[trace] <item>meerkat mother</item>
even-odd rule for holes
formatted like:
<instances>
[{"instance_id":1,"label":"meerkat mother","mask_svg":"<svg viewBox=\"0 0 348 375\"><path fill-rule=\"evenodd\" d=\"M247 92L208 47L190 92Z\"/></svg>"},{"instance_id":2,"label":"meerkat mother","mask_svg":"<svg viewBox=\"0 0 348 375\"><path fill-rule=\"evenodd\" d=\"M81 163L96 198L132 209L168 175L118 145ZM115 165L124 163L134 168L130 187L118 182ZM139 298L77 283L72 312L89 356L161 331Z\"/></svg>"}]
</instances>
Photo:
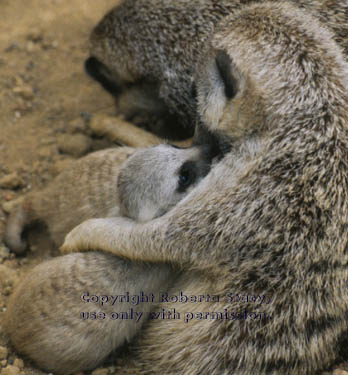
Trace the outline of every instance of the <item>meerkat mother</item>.
<instances>
[{"instance_id":1,"label":"meerkat mother","mask_svg":"<svg viewBox=\"0 0 348 375\"><path fill-rule=\"evenodd\" d=\"M188 306L175 303L162 305L182 313L189 311L196 317L187 322L183 320L150 322L137 343L137 358L142 365L141 374L227 375L312 375L332 366L340 359L342 344L347 337L348 281L348 64L332 33L309 13L286 2L265 4L248 6L226 18L218 25L198 74L198 103L202 123L224 143L233 141L234 147L195 189L171 211L162 217L144 224L125 219L94 219L81 224L67 236L63 251L79 251L98 248L129 258L152 262L172 262L188 269L172 290L173 293L226 295L232 291L244 295L269 294L273 301L263 308L269 318L256 321L242 318L220 319L198 319L201 312L232 312L244 310L240 303L222 298L218 304L204 302Z\"/></svg>"}]
</instances>

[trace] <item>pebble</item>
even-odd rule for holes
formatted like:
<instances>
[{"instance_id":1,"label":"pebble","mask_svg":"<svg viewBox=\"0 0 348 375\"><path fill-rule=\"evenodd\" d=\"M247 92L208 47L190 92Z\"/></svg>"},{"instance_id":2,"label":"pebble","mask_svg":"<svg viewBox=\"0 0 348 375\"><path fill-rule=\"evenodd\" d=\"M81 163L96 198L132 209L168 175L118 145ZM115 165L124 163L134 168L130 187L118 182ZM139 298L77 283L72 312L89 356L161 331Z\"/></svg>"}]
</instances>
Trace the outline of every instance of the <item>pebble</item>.
<instances>
[{"instance_id":1,"label":"pebble","mask_svg":"<svg viewBox=\"0 0 348 375\"><path fill-rule=\"evenodd\" d=\"M2 346L0 346L0 360L6 360L8 355L8 349L6 347Z\"/></svg>"},{"instance_id":2,"label":"pebble","mask_svg":"<svg viewBox=\"0 0 348 375\"><path fill-rule=\"evenodd\" d=\"M81 117L79 117L73 120L68 123L68 131L72 133L82 133L86 132L87 128L86 121Z\"/></svg>"},{"instance_id":3,"label":"pebble","mask_svg":"<svg viewBox=\"0 0 348 375\"><path fill-rule=\"evenodd\" d=\"M20 375L20 368L17 367L12 365L7 365L6 367L2 369L1 375Z\"/></svg>"},{"instance_id":4,"label":"pebble","mask_svg":"<svg viewBox=\"0 0 348 375\"><path fill-rule=\"evenodd\" d=\"M18 358L17 357L14 361L13 365L21 369L21 370L24 369L24 361L22 359Z\"/></svg>"},{"instance_id":5,"label":"pebble","mask_svg":"<svg viewBox=\"0 0 348 375\"><path fill-rule=\"evenodd\" d=\"M18 278L17 272L15 270L8 267L4 264L0 264L0 290L2 291L9 287L10 288L14 285Z\"/></svg>"},{"instance_id":6,"label":"pebble","mask_svg":"<svg viewBox=\"0 0 348 375\"><path fill-rule=\"evenodd\" d=\"M28 53L32 53L39 50L40 48L40 46L36 43L30 40L26 44L26 50Z\"/></svg>"},{"instance_id":7,"label":"pebble","mask_svg":"<svg viewBox=\"0 0 348 375\"><path fill-rule=\"evenodd\" d=\"M24 179L20 176L19 176L17 172L13 172L5 176L0 179L0 188L11 189L13 189L21 187L25 185L25 183Z\"/></svg>"},{"instance_id":8,"label":"pebble","mask_svg":"<svg viewBox=\"0 0 348 375\"><path fill-rule=\"evenodd\" d=\"M41 42L43 39L42 33L43 34L41 29L33 29L27 34L26 38L31 41L35 43Z\"/></svg>"},{"instance_id":9,"label":"pebble","mask_svg":"<svg viewBox=\"0 0 348 375\"><path fill-rule=\"evenodd\" d=\"M10 251L6 246L2 245L0 245L0 262L2 262L4 260L9 258L10 256ZM1 360L1 356L0 354L0 358Z\"/></svg>"},{"instance_id":10,"label":"pebble","mask_svg":"<svg viewBox=\"0 0 348 375\"><path fill-rule=\"evenodd\" d=\"M34 97L35 96L33 88L29 86L18 86L14 88L13 87L13 92L21 97L26 100L32 100Z\"/></svg>"},{"instance_id":11,"label":"pebble","mask_svg":"<svg viewBox=\"0 0 348 375\"><path fill-rule=\"evenodd\" d=\"M11 213L14 209L16 207L22 203L24 199L24 197L22 196L16 199L13 199L9 201L4 202L2 205L2 207L3 211L7 213L7 214ZM1 255L1 246L0 248L0 257Z\"/></svg>"},{"instance_id":12,"label":"pebble","mask_svg":"<svg viewBox=\"0 0 348 375\"><path fill-rule=\"evenodd\" d=\"M71 155L75 157L80 157L87 153L90 148L92 144L91 138L82 134L65 134L58 137L58 147L61 152L67 154Z\"/></svg>"},{"instance_id":13,"label":"pebble","mask_svg":"<svg viewBox=\"0 0 348 375\"><path fill-rule=\"evenodd\" d=\"M49 158L53 155L54 151L54 149L52 147L48 146L41 146L39 150L38 151L38 156L39 154L40 158L45 159Z\"/></svg>"},{"instance_id":14,"label":"pebble","mask_svg":"<svg viewBox=\"0 0 348 375\"><path fill-rule=\"evenodd\" d=\"M56 175L60 174L61 172L70 167L71 167L74 162L74 159L69 158L69 159L58 160L53 166L52 172Z\"/></svg>"}]
</instances>

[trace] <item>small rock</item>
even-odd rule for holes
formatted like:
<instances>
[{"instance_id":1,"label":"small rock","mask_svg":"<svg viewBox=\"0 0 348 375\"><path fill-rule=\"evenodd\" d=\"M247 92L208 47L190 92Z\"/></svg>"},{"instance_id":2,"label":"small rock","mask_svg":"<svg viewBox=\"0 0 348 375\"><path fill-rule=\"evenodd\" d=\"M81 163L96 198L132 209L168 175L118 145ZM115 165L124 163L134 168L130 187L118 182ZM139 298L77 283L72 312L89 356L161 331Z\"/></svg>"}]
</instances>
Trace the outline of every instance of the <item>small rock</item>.
<instances>
[{"instance_id":1,"label":"small rock","mask_svg":"<svg viewBox=\"0 0 348 375\"><path fill-rule=\"evenodd\" d=\"M16 271L15 270L8 267L4 264L0 264L0 290L2 291L6 289L4 288L10 287L15 284L18 279L18 275Z\"/></svg>"},{"instance_id":2,"label":"small rock","mask_svg":"<svg viewBox=\"0 0 348 375\"><path fill-rule=\"evenodd\" d=\"M26 43L26 51L29 53L31 53L39 50L40 48L40 46L31 40Z\"/></svg>"},{"instance_id":3,"label":"small rock","mask_svg":"<svg viewBox=\"0 0 348 375\"><path fill-rule=\"evenodd\" d=\"M13 199L9 201L3 203L2 206L3 211L7 213L7 214L11 213L14 209L16 207L22 203L24 199L24 197L22 196L16 199ZM0 255L1 257L1 253L0 251ZM1 251L1 246L0 249Z\"/></svg>"},{"instance_id":4,"label":"small rock","mask_svg":"<svg viewBox=\"0 0 348 375\"><path fill-rule=\"evenodd\" d=\"M13 172L5 176L0 179L0 188L11 189L13 189L24 186L26 184L25 183L24 179L20 176L19 176L17 172Z\"/></svg>"},{"instance_id":5,"label":"small rock","mask_svg":"<svg viewBox=\"0 0 348 375\"><path fill-rule=\"evenodd\" d=\"M2 262L4 260L9 258L10 256L10 251L6 246L2 245L0 245L0 262ZM0 358L1 360L1 356L0 354Z\"/></svg>"},{"instance_id":6,"label":"small rock","mask_svg":"<svg viewBox=\"0 0 348 375\"><path fill-rule=\"evenodd\" d=\"M35 43L41 42L43 38L42 35L42 31L39 29L33 29L27 34L26 38L31 41Z\"/></svg>"},{"instance_id":7,"label":"small rock","mask_svg":"<svg viewBox=\"0 0 348 375\"><path fill-rule=\"evenodd\" d=\"M107 375L109 374L109 370L106 368L100 368L102 369L97 369L92 372L92 375Z\"/></svg>"},{"instance_id":8,"label":"small rock","mask_svg":"<svg viewBox=\"0 0 348 375\"><path fill-rule=\"evenodd\" d=\"M79 157L87 153L93 143L89 137L82 134L73 134L69 135L65 134L58 137L58 147L61 152L71 155L75 157Z\"/></svg>"},{"instance_id":9,"label":"small rock","mask_svg":"<svg viewBox=\"0 0 348 375\"><path fill-rule=\"evenodd\" d=\"M13 365L21 369L21 370L24 369L24 361L22 359L16 358L14 361Z\"/></svg>"},{"instance_id":10,"label":"small rock","mask_svg":"<svg viewBox=\"0 0 348 375\"><path fill-rule=\"evenodd\" d=\"M5 194L5 200L8 201L9 201L15 198L15 194L11 192L9 192Z\"/></svg>"},{"instance_id":11,"label":"small rock","mask_svg":"<svg viewBox=\"0 0 348 375\"><path fill-rule=\"evenodd\" d=\"M86 121L81 117L79 117L73 120L68 123L68 131L72 133L85 133L87 129Z\"/></svg>"},{"instance_id":12,"label":"small rock","mask_svg":"<svg viewBox=\"0 0 348 375\"><path fill-rule=\"evenodd\" d=\"M8 349L6 347L2 346L0 346L0 360L4 360L7 359L8 353Z\"/></svg>"},{"instance_id":13,"label":"small rock","mask_svg":"<svg viewBox=\"0 0 348 375\"><path fill-rule=\"evenodd\" d=\"M8 296L12 293L13 287L11 286L8 286L4 287L2 292L4 296Z\"/></svg>"},{"instance_id":14,"label":"small rock","mask_svg":"<svg viewBox=\"0 0 348 375\"><path fill-rule=\"evenodd\" d=\"M48 146L41 146L39 150L38 149L38 154L41 158L46 159L46 158L50 158L54 152L54 149L52 147Z\"/></svg>"},{"instance_id":15,"label":"small rock","mask_svg":"<svg viewBox=\"0 0 348 375\"><path fill-rule=\"evenodd\" d=\"M6 367L2 369L1 375L19 375L20 373L20 368L17 367L12 365L7 365Z\"/></svg>"},{"instance_id":16,"label":"small rock","mask_svg":"<svg viewBox=\"0 0 348 375\"><path fill-rule=\"evenodd\" d=\"M3 368L4 367L7 365L7 360L2 360L1 362L0 360L0 364Z\"/></svg>"},{"instance_id":17,"label":"small rock","mask_svg":"<svg viewBox=\"0 0 348 375\"><path fill-rule=\"evenodd\" d=\"M33 88L29 86L18 86L14 88L13 87L13 92L21 97L26 100L32 100L34 97L35 96Z\"/></svg>"},{"instance_id":18,"label":"small rock","mask_svg":"<svg viewBox=\"0 0 348 375\"><path fill-rule=\"evenodd\" d=\"M52 172L56 175L60 174L62 171L68 168L74 163L74 159L69 158L67 159L59 160L54 164Z\"/></svg>"}]
</instances>

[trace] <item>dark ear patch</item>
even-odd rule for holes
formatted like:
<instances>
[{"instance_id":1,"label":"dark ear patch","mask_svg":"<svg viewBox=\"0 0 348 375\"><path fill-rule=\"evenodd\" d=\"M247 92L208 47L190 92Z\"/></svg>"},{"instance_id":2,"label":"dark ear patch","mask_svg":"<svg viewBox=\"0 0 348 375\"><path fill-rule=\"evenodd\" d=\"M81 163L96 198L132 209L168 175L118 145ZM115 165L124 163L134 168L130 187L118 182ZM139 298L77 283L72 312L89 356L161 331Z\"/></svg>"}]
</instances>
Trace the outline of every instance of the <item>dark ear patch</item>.
<instances>
[{"instance_id":1,"label":"dark ear patch","mask_svg":"<svg viewBox=\"0 0 348 375\"><path fill-rule=\"evenodd\" d=\"M229 56L224 51L220 50L217 53L215 60L217 68L221 78L224 84L225 90L225 94L228 99L232 99L237 94L238 90L238 82L237 78L233 74L233 69L232 62Z\"/></svg>"},{"instance_id":2,"label":"dark ear patch","mask_svg":"<svg viewBox=\"0 0 348 375\"><path fill-rule=\"evenodd\" d=\"M111 74L106 66L99 61L99 60L94 57L89 57L85 62L85 69L88 74L93 78L100 83L103 88L110 93L115 96L119 95L122 91L120 83L116 81L111 78Z\"/></svg>"}]
</instances>

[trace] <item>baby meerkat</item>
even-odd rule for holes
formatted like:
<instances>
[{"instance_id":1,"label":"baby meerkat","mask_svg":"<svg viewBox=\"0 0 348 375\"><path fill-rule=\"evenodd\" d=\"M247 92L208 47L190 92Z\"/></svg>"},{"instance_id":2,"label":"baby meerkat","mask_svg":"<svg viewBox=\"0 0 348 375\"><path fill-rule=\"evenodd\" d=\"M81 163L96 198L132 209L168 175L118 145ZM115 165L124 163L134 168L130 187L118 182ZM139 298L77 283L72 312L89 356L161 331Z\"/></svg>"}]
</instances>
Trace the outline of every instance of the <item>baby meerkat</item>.
<instances>
[{"instance_id":1,"label":"baby meerkat","mask_svg":"<svg viewBox=\"0 0 348 375\"><path fill-rule=\"evenodd\" d=\"M112 351L133 338L147 318L158 298L160 291L166 291L179 272L169 265L131 262L99 251L88 254L79 253L56 258L34 267L21 281L10 299L4 322L5 329L16 349L30 358L41 368L55 373L66 374L92 368L103 361ZM137 150L116 148L94 153L76 162L72 169L65 171L42 192L29 194L25 202L9 221L7 232L8 244L20 244L20 251L24 248L19 240L23 224L34 218L44 220L57 244L78 221L87 216L101 217L121 214L139 221L146 221L164 214L188 193L209 170L209 166L198 147L187 149L180 149L167 145L160 145L152 148ZM104 303L92 303L98 295ZM108 297L116 297L105 302Z\"/></svg>"},{"instance_id":2,"label":"baby meerkat","mask_svg":"<svg viewBox=\"0 0 348 375\"><path fill-rule=\"evenodd\" d=\"M177 203L209 170L209 161L205 150L197 147L183 149L167 145L159 145L155 147L136 150L128 147L113 148L92 153L76 161L72 167L64 171L58 176L42 191L29 193L21 204L10 214L5 231L5 242L14 253L21 254L25 251L27 244L22 238L23 229L31 224L38 222L46 224L50 235L56 245L60 246L63 242L65 235L77 225L88 218L98 217L127 216L139 221L144 221L162 214Z\"/></svg>"},{"instance_id":3,"label":"baby meerkat","mask_svg":"<svg viewBox=\"0 0 348 375\"><path fill-rule=\"evenodd\" d=\"M142 364L139 374L184 375L318 375L345 357L348 324L348 64L331 31L305 10L285 1L249 5L226 17L215 29L197 73L197 97L202 126L217 138L222 146L235 145L189 195L165 215L149 222L139 223L123 218L93 219L81 224L67 236L63 251L79 251L98 248L135 260L172 263L189 269L172 285L172 295L219 295L219 300L191 304L161 303L159 308L174 309L182 316L179 320L150 322L135 343L137 364ZM247 295L269 295L269 302L262 307L246 301ZM329 8L333 1L321 1Z\"/></svg>"},{"instance_id":4,"label":"baby meerkat","mask_svg":"<svg viewBox=\"0 0 348 375\"><path fill-rule=\"evenodd\" d=\"M196 73L198 63L204 51L206 43L218 22L225 16L234 14L248 3L263 3L263 0L124 0L106 14L93 31L90 38L90 57L86 62L86 71L117 97L119 110L131 121L140 116L148 123L148 129L163 137L182 138L192 136L199 114L197 107ZM344 0L325 1L321 0L294 0L293 3L308 11L333 31L335 40L344 48L345 54L348 54L348 2ZM166 121L153 121L154 116Z\"/></svg>"}]
</instances>

